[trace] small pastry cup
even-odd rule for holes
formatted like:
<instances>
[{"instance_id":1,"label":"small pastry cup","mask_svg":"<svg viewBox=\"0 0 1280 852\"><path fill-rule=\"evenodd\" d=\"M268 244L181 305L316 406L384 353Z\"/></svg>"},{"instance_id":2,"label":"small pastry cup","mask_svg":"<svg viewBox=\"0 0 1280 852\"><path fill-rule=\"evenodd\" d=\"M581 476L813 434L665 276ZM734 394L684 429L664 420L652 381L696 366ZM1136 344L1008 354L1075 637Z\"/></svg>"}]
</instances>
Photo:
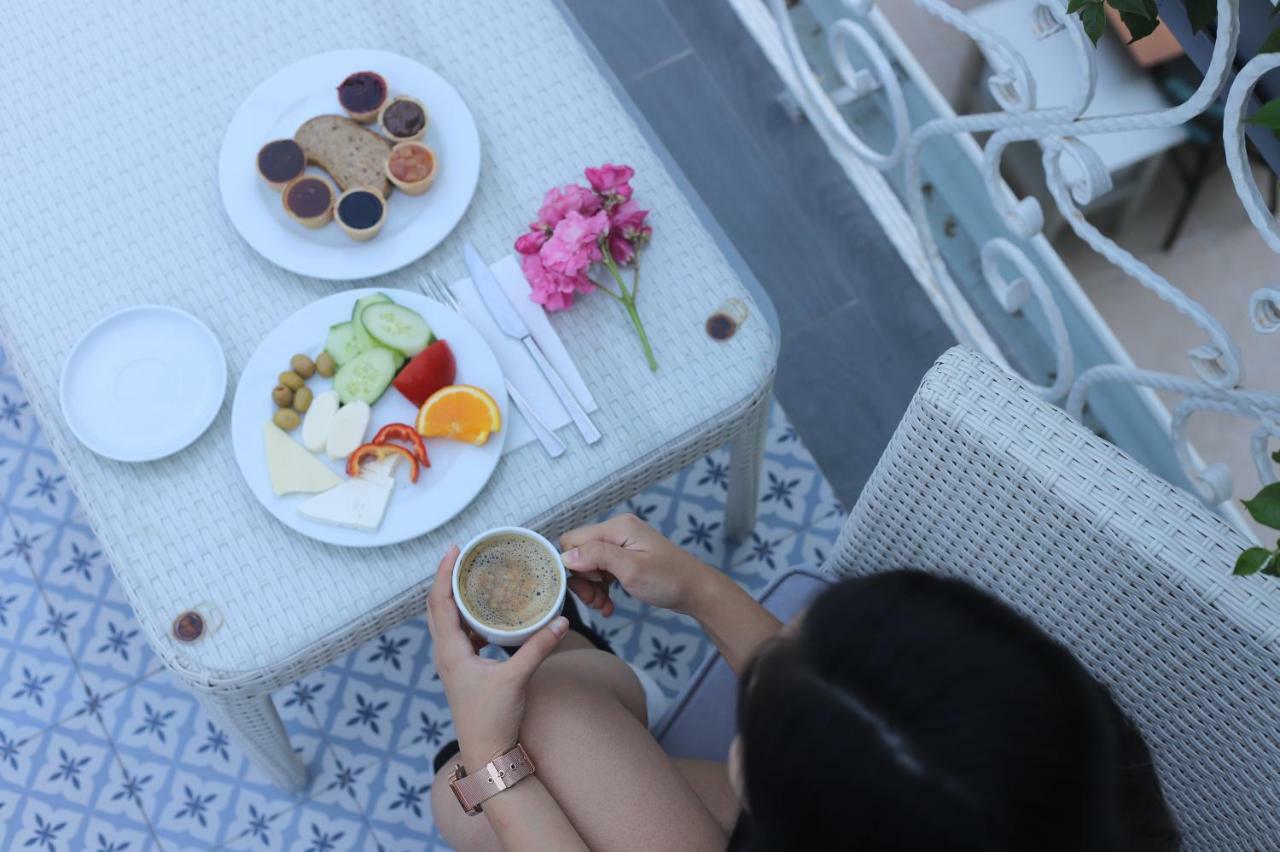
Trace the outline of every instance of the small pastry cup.
<instances>
[{"instance_id":1,"label":"small pastry cup","mask_svg":"<svg viewBox=\"0 0 1280 852\"><path fill-rule=\"evenodd\" d=\"M378 112L378 124L388 138L394 142L403 142L418 141L422 139L430 122L430 115L425 105L417 99L407 95L398 95L385 101ZM384 118L387 110L394 104L401 101L409 102L418 106L422 111L424 119L423 128L416 133L406 136L400 136L395 134L386 126Z\"/></svg>"},{"instance_id":2,"label":"small pastry cup","mask_svg":"<svg viewBox=\"0 0 1280 852\"><path fill-rule=\"evenodd\" d=\"M356 112L347 107L339 96L338 100L340 105L350 118L362 124L367 124L376 120L389 100L389 89L384 78L375 72L356 72L359 73L372 74L382 81L382 100L368 111Z\"/></svg>"},{"instance_id":3,"label":"small pastry cup","mask_svg":"<svg viewBox=\"0 0 1280 852\"><path fill-rule=\"evenodd\" d=\"M273 189L279 191L291 181L305 173L306 165L306 155L304 150L297 173L278 181L270 178L261 170L261 157L264 150L271 145L284 141L294 142L291 140L273 140L262 146L255 158L255 169L264 182Z\"/></svg>"},{"instance_id":4,"label":"small pastry cup","mask_svg":"<svg viewBox=\"0 0 1280 852\"><path fill-rule=\"evenodd\" d=\"M384 168L385 174L395 187L409 195L420 195L426 192L433 182L439 170L439 164L438 159L433 149L420 142L406 141L394 146ZM391 171L390 162L396 151L403 148L415 148L424 149L431 157L431 169L427 176L417 181L405 181L400 179Z\"/></svg>"},{"instance_id":5,"label":"small pastry cup","mask_svg":"<svg viewBox=\"0 0 1280 852\"><path fill-rule=\"evenodd\" d=\"M339 195L333 207L335 219L344 232L352 239L358 241L366 241L372 239L381 229L387 218L387 203L378 188L367 186L355 186L345 191ZM382 207L382 212L379 218L372 226L365 228L354 228L344 221L339 211L343 199L357 192L366 192L378 200Z\"/></svg>"},{"instance_id":6,"label":"small pastry cup","mask_svg":"<svg viewBox=\"0 0 1280 852\"><path fill-rule=\"evenodd\" d=\"M308 228L317 229L329 223L332 219L335 205L334 198L334 189L328 182L314 175L304 173L290 181L284 186L281 196L284 209L291 218ZM290 207L289 200L289 193L295 184L308 179L321 181L328 188L330 197L329 203L323 212L310 216L301 216Z\"/></svg>"}]
</instances>

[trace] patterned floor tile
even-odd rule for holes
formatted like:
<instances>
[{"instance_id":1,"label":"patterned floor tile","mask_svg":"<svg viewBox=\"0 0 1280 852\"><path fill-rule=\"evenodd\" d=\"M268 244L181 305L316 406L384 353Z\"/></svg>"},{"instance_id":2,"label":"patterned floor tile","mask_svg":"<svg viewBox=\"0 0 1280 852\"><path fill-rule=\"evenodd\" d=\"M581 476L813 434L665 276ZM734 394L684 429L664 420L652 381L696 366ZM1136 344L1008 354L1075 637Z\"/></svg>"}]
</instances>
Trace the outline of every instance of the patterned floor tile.
<instances>
[{"instance_id":1,"label":"patterned floor tile","mask_svg":"<svg viewBox=\"0 0 1280 852\"><path fill-rule=\"evenodd\" d=\"M255 768L194 697L165 671L148 645L108 564L0 351L0 848L134 852L151 849L384 850L448 849L430 822L431 759L455 735L423 617L399 626L278 692L274 700L311 777L300 795L280 790ZM743 542L729 542L723 537L730 453L719 448L601 517L631 511L750 590L758 590L792 564L823 561L838 531L844 512L779 407L771 410L757 526ZM641 604L618 590L612 618L589 614L594 626L622 656L675 697L712 648L693 620Z\"/></svg>"}]
</instances>

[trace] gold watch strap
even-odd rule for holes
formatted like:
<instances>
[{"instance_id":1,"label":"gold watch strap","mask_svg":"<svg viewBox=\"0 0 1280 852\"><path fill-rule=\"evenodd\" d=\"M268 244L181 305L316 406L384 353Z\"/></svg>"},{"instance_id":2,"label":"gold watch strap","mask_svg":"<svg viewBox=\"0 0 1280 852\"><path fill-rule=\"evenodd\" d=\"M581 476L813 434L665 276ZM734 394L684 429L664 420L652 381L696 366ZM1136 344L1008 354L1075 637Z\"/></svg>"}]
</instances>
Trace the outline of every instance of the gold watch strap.
<instances>
[{"instance_id":1,"label":"gold watch strap","mask_svg":"<svg viewBox=\"0 0 1280 852\"><path fill-rule=\"evenodd\" d=\"M522 746L518 742L515 747L501 756L495 758L473 774L467 774L463 765L458 762L450 776L450 786L464 811L470 815L481 812L483 802L536 772L534 765Z\"/></svg>"}]
</instances>

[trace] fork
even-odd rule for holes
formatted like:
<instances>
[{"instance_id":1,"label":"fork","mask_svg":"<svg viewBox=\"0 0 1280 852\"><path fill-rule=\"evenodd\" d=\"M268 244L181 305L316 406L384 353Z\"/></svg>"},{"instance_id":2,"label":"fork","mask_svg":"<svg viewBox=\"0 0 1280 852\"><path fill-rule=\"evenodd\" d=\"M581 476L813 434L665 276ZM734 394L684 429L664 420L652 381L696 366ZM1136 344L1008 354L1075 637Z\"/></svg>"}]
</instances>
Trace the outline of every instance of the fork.
<instances>
[{"instance_id":1,"label":"fork","mask_svg":"<svg viewBox=\"0 0 1280 852\"><path fill-rule=\"evenodd\" d=\"M506 390L517 407L522 413L540 443L551 458L557 458L565 452L565 446L534 410L527 400L515 387L510 380L504 379ZM460 314L465 316L460 303L449 287L435 275L428 273L418 279L418 287L424 294L445 304Z\"/></svg>"}]
</instances>

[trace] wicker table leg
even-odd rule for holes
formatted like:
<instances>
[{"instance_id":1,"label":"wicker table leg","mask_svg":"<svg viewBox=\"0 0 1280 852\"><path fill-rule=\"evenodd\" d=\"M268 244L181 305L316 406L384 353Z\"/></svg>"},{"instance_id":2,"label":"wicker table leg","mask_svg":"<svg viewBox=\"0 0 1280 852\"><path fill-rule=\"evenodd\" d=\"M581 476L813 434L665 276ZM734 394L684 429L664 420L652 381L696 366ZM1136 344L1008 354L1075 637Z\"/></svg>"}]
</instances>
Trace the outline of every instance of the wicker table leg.
<instances>
[{"instance_id":1,"label":"wicker table leg","mask_svg":"<svg viewBox=\"0 0 1280 852\"><path fill-rule=\"evenodd\" d=\"M754 527L757 511L761 471L770 409L768 394L756 404L754 411L750 413L742 429L730 444L730 468L726 508L725 532L728 539L739 540L746 538Z\"/></svg>"},{"instance_id":2,"label":"wicker table leg","mask_svg":"<svg viewBox=\"0 0 1280 852\"><path fill-rule=\"evenodd\" d=\"M307 782L307 771L300 757L293 749L276 708L269 695L231 695L216 693L196 693L213 719L230 732L239 746L243 748L255 765L281 787L292 790L301 790Z\"/></svg>"}]
</instances>

